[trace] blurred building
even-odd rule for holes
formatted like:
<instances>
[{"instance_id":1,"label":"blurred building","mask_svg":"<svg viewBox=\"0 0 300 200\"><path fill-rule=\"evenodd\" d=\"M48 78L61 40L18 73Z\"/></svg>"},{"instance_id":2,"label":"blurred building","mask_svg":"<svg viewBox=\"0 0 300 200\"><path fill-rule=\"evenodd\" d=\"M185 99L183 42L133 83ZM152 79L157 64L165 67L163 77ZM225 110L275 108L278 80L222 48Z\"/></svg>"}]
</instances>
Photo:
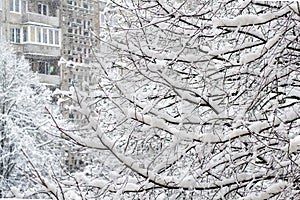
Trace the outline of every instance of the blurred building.
<instances>
[{"instance_id":1,"label":"blurred building","mask_svg":"<svg viewBox=\"0 0 300 200\"><path fill-rule=\"evenodd\" d=\"M94 36L94 34L99 35L99 0L62 0L61 2L60 23L62 31L63 40L62 41L62 56L65 60L81 63L89 63L93 61L93 52L92 48L96 47L98 44L98 40Z\"/></svg>"},{"instance_id":2,"label":"blurred building","mask_svg":"<svg viewBox=\"0 0 300 200\"><path fill-rule=\"evenodd\" d=\"M106 0L61 0L60 24L62 32L61 65L61 91L70 91L70 88L75 87L77 91L89 92L91 85L95 84L95 76L97 68L94 64L96 62L95 57L100 43L97 37L100 32L100 26L101 14L106 4ZM82 116L74 111L65 108L71 106L72 102L64 102L61 109L64 115L64 116L77 123L81 120Z\"/></svg>"},{"instance_id":3,"label":"blurred building","mask_svg":"<svg viewBox=\"0 0 300 200\"><path fill-rule=\"evenodd\" d=\"M34 71L38 72L41 78L41 81L47 84L51 87L58 87L60 84L60 70L58 64L61 54L60 50L61 44L61 33L59 15L59 0L36 1L32 0L0 0L0 28L1 38L9 41L15 48L16 54L23 54L29 61Z\"/></svg>"},{"instance_id":4,"label":"blurred building","mask_svg":"<svg viewBox=\"0 0 300 200\"><path fill-rule=\"evenodd\" d=\"M90 86L96 83L97 79L96 72L97 68L93 64L95 61L94 56L100 41L95 37L101 32L100 23L104 21L103 10L106 4L106 0L0 0L0 38L9 41L14 46L16 53L24 56L29 61L33 71L38 73L41 78L41 81L53 89L60 88L63 92L58 98L65 100L59 105L62 115L75 123L79 123L82 119L82 115L71 109L73 103L69 97L71 93L71 88L75 87L76 90L90 93ZM79 156L80 153L67 150L66 155L66 164L70 169L74 170L83 165L82 156Z\"/></svg>"},{"instance_id":5,"label":"blurred building","mask_svg":"<svg viewBox=\"0 0 300 200\"><path fill-rule=\"evenodd\" d=\"M93 62L93 57L96 48L99 43L95 36L99 34L100 28L100 13L105 1L101 0L0 0L0 38L10 41L15 48L16 53L24 55L29 61L34 71L39 73L42 82L57 88L61 86L61 82L65 78L60 76L62 70L58 65L58 61L62 56L65 60L87 64ZM75 70L72 74L77 74Z\"/></svg>"}]
</instances>

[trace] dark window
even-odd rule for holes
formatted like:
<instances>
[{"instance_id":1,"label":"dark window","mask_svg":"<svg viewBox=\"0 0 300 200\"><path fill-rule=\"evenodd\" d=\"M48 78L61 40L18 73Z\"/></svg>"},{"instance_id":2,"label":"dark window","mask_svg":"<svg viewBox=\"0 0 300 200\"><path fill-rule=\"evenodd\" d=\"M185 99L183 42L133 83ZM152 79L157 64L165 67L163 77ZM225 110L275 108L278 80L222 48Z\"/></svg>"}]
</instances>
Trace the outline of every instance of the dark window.
<instances>
[{"instance_id":1,"label":"dark window","mask_svg":"<svg viewBox=\"0 0 300 200\"><path fill-rule=\"evenodd\" d=\"M10 28L10 41L14 43L20 43L21 41L20 42L21 30L18 28Z\"/></svg>"},{"instance_id":2,"label":"dark window","mask_svg":"<svg viewBox=\"0 0 300 200\"><path fill-rule=\"evenodd\" d=\"M16 43L20 43L20 40L21 36L20 38L21 34L21 30L18 28L16 28Z\"/></svg>"},{"instance_id":3,"label":"dark window","mask_svg":"<svg viewBox=\"0 0 300 200\"><path fill-rule=\"evenodd\" d=\"M11 42L15 42L15 30L16 29L12 28L10 30L10 40Z\"/></svg>"},{"instance_id":4,"label":"dark window","mask_svg":"<svg viewBox=\"0 0 300 200\"><path fill-rule=\"evenodd\" d=\"M27 42L28 40L28 27L23 27L23 42Z\"/></svg>"},{"instance_id":5,"label":"dark window","mask_svg":"<svg viewBox=\"0 0 300 200\"><path fill-rule=\"evenodd\" d=\"M59 31L57 30L55 30L55 44L58 45L59 45Z\"/></svg>"},{"instance_id":6,"label":"dark window","mask_svg":"<svg viewBox=\"0 0 300 200\"><path fill-rule=\"evenodd\" d=\"M88 9L88 4L87 3L83 3L83 7L86 9Z\"/></svg>"},{"instance_id":7,"label":"dark window","mask_svg":"<svg viewBox=\"0 0 300 200\"><path fill-rule=\"evenodd\" d=\"M48 15L48 5L43 4L39 3L38 6L38 13L44 15Z\"/></svg>"},{"instance_id":8,"label":"dark window","mask_svg":"<svg viewBox=\"0 0 300 200\"><path fill-rule=\"evenodd\" d=\"M48 74L49 72L48 68L49 64L50 63L44 62L39 62L39 73L44 74Z\"/></svg>"},{"instance_id":9,"label":"dark window","mask_svg":"<svg viewBox=\"0 0 300 200\"><path fill-rule=\"evenodd\" d=\"M69 119L74 119L74 114L73 113L69 113Z\"/></svg>"},{"instance_id":10,"label":"dark window","mask_svg":"<svg viewBox=\"0 0 300 200\"><path fill-rule=\"evenodd\" d=\"M38 40L39 44L40 43L42 42L42 37L41 28L37 28Z\"/></svg>"}]
</instances>

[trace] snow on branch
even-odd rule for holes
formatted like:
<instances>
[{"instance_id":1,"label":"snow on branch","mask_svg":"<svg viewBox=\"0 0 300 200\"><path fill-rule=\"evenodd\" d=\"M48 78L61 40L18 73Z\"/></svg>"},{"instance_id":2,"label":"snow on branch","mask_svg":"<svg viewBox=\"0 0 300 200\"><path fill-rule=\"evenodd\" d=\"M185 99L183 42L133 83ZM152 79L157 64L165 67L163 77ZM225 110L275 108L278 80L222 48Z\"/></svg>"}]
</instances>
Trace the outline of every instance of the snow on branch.
<instances>
[{"instance_id":1,"label":"snow on branch","mask_svg":"<svg viewBox=\"0 0 300 200\"><path fill-rule=\"evenodd\" d=\"M221 26L230 27L241 27L245 26L260 25L269 22L273 20L281 17L285 15L289 12L291 11L289 7L287 7L283 9L278 11L268 13L259 15L249 14L241 15L237 16L234 18L213 18L212 21L213 26L218 27L223 27Z\"/></svg>"}]
</instances>

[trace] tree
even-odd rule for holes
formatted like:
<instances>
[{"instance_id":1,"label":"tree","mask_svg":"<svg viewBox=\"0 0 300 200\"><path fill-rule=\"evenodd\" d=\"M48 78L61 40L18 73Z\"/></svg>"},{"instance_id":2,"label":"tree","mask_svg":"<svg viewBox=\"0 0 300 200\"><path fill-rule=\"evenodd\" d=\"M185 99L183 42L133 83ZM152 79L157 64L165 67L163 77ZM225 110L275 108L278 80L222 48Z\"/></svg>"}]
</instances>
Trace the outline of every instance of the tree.
<instances>
[{"instance_id":1,"label":"tree","mask_svg":"<svg viewBox=\"0 0 300 200\"><path fill-rule=\"evenodd\" d=\"M300 54L299 37L300 33L299 22L300 7L299 2L211 1L200 1L162 0L157 1L119 0L111 0L107 5L108 30L98 37L104 49L98 58L100 75L97 95L88 96L75 90L73 100L78 104L75 108L84 115L86 124L84 131L62 132L77 143L95 152L109 152L111 159L95 159L91 168L97 169L88 176L78 173L74 175L78 196L84 198L106 197L113 195L117 198L186 199L200 198L205 199L257 199L299 197L299 154L300 146L299 133L300 103L299 72ZM119 161L111 164L113 158Z\"/></svg>"},{"instance_id":2,"label":"tree","mask_svg":"<svg viewBox=\"0 0 300 200\"><path fill-rule=\"evenodd\" d=\"M0 153L1 157L0 161L0 198L14 196L30 196L35 194L41 188L36 186L34 182L35 177L30 173L32 165L42 174L49 174L50 164L54 160L53 150L45 146L49 138L45 133L50 126L50 117L46 115L45 106L49 105L50 93L39 81L38 76L31 71L29 63L22 57L16 55L10 45L5 42L1 42L0 45ZM32 163L29 166L28 162Z\"/></svg>"}]
</instances>

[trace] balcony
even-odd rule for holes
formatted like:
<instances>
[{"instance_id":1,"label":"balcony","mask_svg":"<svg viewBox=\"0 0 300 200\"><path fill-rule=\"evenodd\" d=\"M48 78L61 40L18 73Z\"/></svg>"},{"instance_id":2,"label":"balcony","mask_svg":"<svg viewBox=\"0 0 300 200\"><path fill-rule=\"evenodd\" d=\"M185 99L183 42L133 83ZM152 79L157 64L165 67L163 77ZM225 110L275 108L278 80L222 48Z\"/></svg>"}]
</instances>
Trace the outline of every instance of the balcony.
<instances>
[{"instance_id":1,"label":"balcony","mask_svg":"<svg viewBox=\"0 0 300 200\"><path fill-rule=\"evenodd\" d=\"M23 19L23 23L29 22L33 22L47 25L55 27L59 27L59 17L48 16L35 13L28 12L24 14L23 13L22 21Z\"/></svg>"},{"instance_id":2,"label":"balcony","mask_svg":"<svg viewBox=\"0 0 300 200\"><path fill-rule=\"evenodd\" d=\"M40 81L41 83L45 83L45 84L54 86L58 87L60 85L61 81L60 76L58 75L52 75L42 74L38 74L39 78L40 76Z\"/></svg>"},{"instance_id":3,"label":"balcony","mask_svg":"<svg viewBox=\"0 0 300 200\"><path fill-rule=\"evenodd\" d=\"M25 43L23 43L23 53L26 55L39 55L53 57L59 57L60 55L60 47L58 46L53 46L41 44Z\"/></svg>"}]
</instances>

